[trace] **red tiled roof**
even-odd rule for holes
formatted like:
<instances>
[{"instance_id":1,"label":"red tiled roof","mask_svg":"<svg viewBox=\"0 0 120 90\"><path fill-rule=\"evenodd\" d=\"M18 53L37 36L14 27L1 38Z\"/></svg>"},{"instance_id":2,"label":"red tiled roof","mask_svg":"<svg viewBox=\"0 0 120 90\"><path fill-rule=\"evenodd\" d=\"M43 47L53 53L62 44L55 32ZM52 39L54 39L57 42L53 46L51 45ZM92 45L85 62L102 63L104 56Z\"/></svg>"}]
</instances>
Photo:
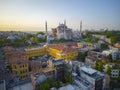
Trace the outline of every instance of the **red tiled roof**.
<instances>
[{"instance_id":1,"label":"red tiled roof","mask_svg":"<svg viewBox=\"0 0 120 90\"><path fill-rule=\"evenodd\" d=\"M47 68L42 69L42 72L46 73L47 72L53 71L55 69L51 67Z\"/></svg>"},{"instance_id":2,"label":"red tiled roof","mask_svg":"<svg viewBox=\"0 0 120 90\"><path fill-rule=\"evenodd\" d=\"M68 45L56 44L51 44L49 47L60 50L63 52L71 52L77 50L71 47L66 46Z\"/></svg>"},{"instance_id":3,"label":"red tiled roof","mask_svg":"<svg viewBox=\"0 0 120 90\"><path fill-rule=\"evenodd\" d=\"M15 49L14 48L9 46L6 46L3 48L4 52L15 51Z\"/></svg>"},{"instance_id":4,"label":"red tiled roof","mask_svg":"<svg viewBox=\"0 0 120 90\"><path fill-rule=\"evenodd\" d=\"M18 60L10 61L10 64L23 64L28 63L28 60L26 59L16 59Z\"/></svg>"},{"instance_id":5,"label":"red tiled roof","mask_svg":"<svg viewBox=\"0 0 120 90\"><path fill-rule=\"evenodd\" d=\"M116 44L115 45L116 48L120 48L120 43L118 43Z\"/></svg>"},{"instance_id":6,"label":"red tiled roof","mask_svg":"<svg viewBox=\"0 0 120 90\"><path fill-rule=\"evenodd\" d=\"M78 46L77 42L71 42L67 44L73 46L75 47L79 47Z\"/></svg>"},{"instance_id":7,"label":"red tiled roof","mask_svg":"<svg viewBox=\"0 0 120 90\"><path fill-rule=\"evenodd\" d=\"M17 51L7 52L6 51L6 55L13 56L20 56L27 55L27 53L23 50L15 50Z\"/></svg>"},{"instance_id":8,"label":"red tiled roof","mask_svg":"<svg viewBox=\"0 0 120 90\"><path fill-rule=\"evenodd\" d=\"M41 66L41 63L38 61L32 60L34 61L30 61L30 67L32 68L36 67Z\"/></svg>"}]
</instances>

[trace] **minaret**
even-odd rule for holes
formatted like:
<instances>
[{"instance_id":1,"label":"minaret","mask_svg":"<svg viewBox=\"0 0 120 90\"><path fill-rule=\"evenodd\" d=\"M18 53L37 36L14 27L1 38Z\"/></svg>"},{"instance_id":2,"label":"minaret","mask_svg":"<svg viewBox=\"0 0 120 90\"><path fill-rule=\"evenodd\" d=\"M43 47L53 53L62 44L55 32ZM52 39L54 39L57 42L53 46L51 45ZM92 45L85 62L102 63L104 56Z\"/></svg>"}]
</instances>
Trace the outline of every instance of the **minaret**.
<instances>
[{"instance_id":1,"label":"minaret","mask_svg":"<svg viewBox=\"0 0 120 90\"><path fill-rule=\"evenodd\" d=\"M80 23L80 35L82 32L82 20Z\"/></svg>"},{"instance_id":2,"label":"minaret","mask_svg":"<svg viewBox=\"0 0 120 90\"><path fill-rule=\"evenodd\" d=\"M47 29L47 22L46 20L45 24L46 36L48 34Z\"/></svg>"},{"instance_id":3,"label":"minaret","mask_svg":"<svg viewBox=\"0 0 120 90\"><path fill-rule=\"evenodd\" d=\"M64 32L66 28L66 20L64 20Z\"/></svg>"},{"instance_id":4,"label":"minaret","mask_svg":"<svg viewBox=\"0 0 120 90\"><path fill-rule=\"evenodd\" d=\"M66 20L64 20L64 37L66 40Z\"/></svg>"},{"instance_id":5,"label":"minaret","mask_svg":"<svg viewBox=\"0 0 120 90\"><path fill-rule=\"evenodd\" d=\"M66 20L64 20L64 26L66 26Z\"/></svg>"},{"instance_id":6,"label":"minaret","mask_svg":"<svg viewBox=\"0 0 120 90\"><path fill-rule=\"evenodd\" d=\"M80 36L82 39L82 20L80 23Z\"/></svg>"}]
</instances>

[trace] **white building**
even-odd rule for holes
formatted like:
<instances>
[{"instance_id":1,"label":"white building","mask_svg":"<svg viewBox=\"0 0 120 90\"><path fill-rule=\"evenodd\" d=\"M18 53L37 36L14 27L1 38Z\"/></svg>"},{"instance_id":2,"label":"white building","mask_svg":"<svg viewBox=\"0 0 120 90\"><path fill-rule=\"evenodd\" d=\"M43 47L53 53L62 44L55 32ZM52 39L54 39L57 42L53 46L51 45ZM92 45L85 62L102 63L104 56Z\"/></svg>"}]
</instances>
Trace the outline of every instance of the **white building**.
<instances>
[{"instance_id":1,"label":"white building","mask_svg":"<svg viewBox=\"0 0 120 90\"><path fill-rule=\"evenodd\" d=\"M68 84L68 85L61 87L58 89L56 90L75 90L75 89L72 85Z\"/></svg>"},{"instance_id":2,"label":"white building","mask_svg":"<svg viewBox=\"0 0 120 90\"><path fill-rule=\"evenodd\" d=\"M105 71L104 69L105 73L107 71L107 67L110 66L111 68L111 77L114 78L118 78L119 76L119 70L115 64L109 63L111 64L108 64L103 67L105 67Z\"/></svg>"},{"instance_id":3,"label":"white building","mask_svg":"<svg viewBox=\"0 0 120 90\"><path fill-rule=\"evenodd\" d=\"M78 39L82 37L80 33L80 31L76 30L77 31L73 31L73 38L74 38Z\"/></svg>"},{"instance_id":4,"label":"white building","mask_svg":"<svg viewBox=\"0 0 120 90\"><path fill-rule=\"evenodd\" d=\"M111 53L111 51L109 50L103 50L101 54L105 56L109 56Z\"/></svg>"},{"instance_id":5,"label":"white building","mask_svg":"<svg viewBox=\"0 0 120 90\"><path fill-rule=\"evenodd\" d=\"M80 67L80 76L84 79L92 84L95 88L95 90L102 90L103 88L103 82L104 76L102 74L98 73L99 72L91 68L84 66L82 67ZM98 89L98 87L99 87L99 88Z\"/></svg>"},{"instance_id":6,"label":"white building","mask_svg":"<svg viewBox=\"0 0 120 90\"><path fill-rule=\"evenodd\" d=\"M79 87L79 89L77 90L95 90L95 88L93 84L92 84L88 81L83 78L79 77L77 77L74 81L74 85L75 83L74 87L76 88ZM77 89L75 89L75 90L76 90Z\"/></svg>"},{"instance_id":7,"label":"white building","mask_svg":"<svg viewBox=\"0 0 120 90\"><path fill-rule=\"evenodd\" d=\"M117 58L117 52L113 51L111 53L113 61L114 60L118 59Z\"/></svg>"},{"instance_id":8,"label":"white building","mask_svg":"<svg viewBox=\"0 0 120 90\"><path fill-rule=\"evenodd\" d=\"M114 78L118 78L119 76L119 69L112 69L111 73L111 77Z\"/></svg>"},{"instance_id":9,"label":"white building","mask_svg":"<svg viewBox=\"0 0 120 90\"><path fill-rule=\"evenodd\" d=\"M106 40L104 39L108 37L105 35L93 34L91 35L95 38L101 39L104 40Z\"/></svg>"}]
</instances>

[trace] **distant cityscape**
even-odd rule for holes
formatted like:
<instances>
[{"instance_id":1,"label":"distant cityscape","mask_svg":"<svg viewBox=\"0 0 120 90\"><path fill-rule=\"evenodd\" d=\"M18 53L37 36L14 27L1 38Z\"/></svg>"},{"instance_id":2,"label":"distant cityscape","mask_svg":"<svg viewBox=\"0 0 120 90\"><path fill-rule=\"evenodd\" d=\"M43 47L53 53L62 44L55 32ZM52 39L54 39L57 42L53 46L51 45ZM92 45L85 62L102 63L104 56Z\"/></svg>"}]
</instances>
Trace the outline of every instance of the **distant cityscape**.
<instances>
[{"instance_id":1,"label":"distant cityscape","mask_svg":"<svg viewBox=\"0 0 120 90\"><path fill-rule=\"evenodd\" d=\"M0 90L120 90L120 0L0 0Z\"/></svg>"},{"instance_id":2,"label":"distant cityscape","mask_svg":"<svg viewBox=\"0 0 120 90\"><path fill-rule=\"evenodd\" d=\"M34 33L15 31L0 31L0 86L1 90L69 90L119 90L120 88L120 52L120 31L111 31L107 29L106 30L94 31L82 30L82 20L80 23L80 29L75 31L74 32L71 28L67 27L67 23L65 19L64 23L60 23L57 27L51 29L51 32L48 32L47 20L45 23L45 28L44 32L38 32Z\"/></svg>"}]
</instances>

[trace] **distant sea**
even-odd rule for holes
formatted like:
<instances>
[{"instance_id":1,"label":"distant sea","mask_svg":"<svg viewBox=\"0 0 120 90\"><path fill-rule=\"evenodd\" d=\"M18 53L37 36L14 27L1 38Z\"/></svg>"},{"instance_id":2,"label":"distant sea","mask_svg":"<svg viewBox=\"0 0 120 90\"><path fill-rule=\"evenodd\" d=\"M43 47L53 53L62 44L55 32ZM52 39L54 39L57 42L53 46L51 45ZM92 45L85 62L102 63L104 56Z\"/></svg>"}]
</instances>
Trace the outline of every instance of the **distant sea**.
<instances>
[{"instance_id":1,"label":"distant sea","mask_svg":"<svg viewBox=\"0 0 120 90\"><path fill-rule=\"evenodd\" d=\"M40 31L25 31L24 32L32 34L36 34L37 32L41 32ZM41 33L42 32L43 32L42 30Z\"/></svg>"},{"instance_id":2,"label":"distant sea","mask_svg":"<svg viewBox=\"0 0 120 90\"><path fill-rule=\"evenodd\" d=\"M38 32L44 32L45 34L45 30L29 30L31 31L27 30L0 30L0 31L5 32L11 32L11 31L15 32L13 31L18 32L24 32L32 34L36 34ZM51 33L51 31L48 31L48 33Z\"/></svg>"}]
</instances>

